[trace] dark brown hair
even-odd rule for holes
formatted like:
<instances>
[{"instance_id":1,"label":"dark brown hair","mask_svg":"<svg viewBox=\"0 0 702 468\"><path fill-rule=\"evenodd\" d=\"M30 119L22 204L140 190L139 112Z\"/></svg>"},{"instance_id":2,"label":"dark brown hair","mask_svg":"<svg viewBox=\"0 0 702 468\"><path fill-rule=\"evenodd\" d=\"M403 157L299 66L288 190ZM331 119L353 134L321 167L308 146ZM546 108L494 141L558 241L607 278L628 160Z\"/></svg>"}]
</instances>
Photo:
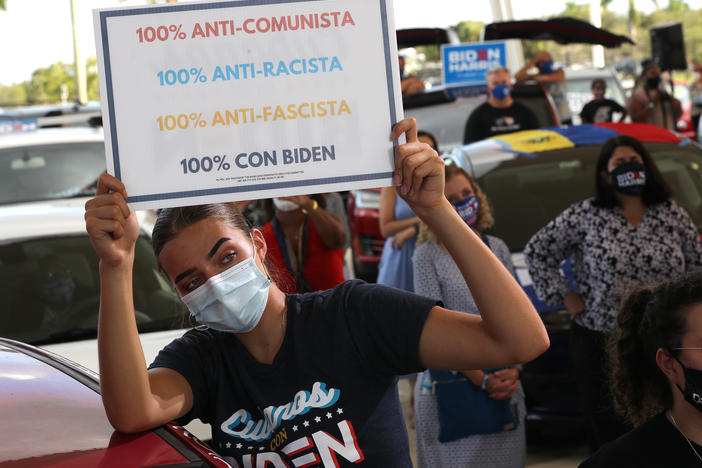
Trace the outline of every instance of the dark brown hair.
<instances>
[{"instance_id":1,"label":"dark brown hair","mask_svg":"<svg viewBox=\"0 0 702 468\"><path fill-rule=\"evenodd\" d=\"M216 218L242 231L248 236L251 232L251 227L235 203L221 203L219 204L211 204L162 209L159 213L152 232L152 246L157 258L167 243L177 235L183 229L199 221L211 218Z\"/></svg>"},{"instance_id":2,"label":"dark brown hair","mask_svg":"<svg viewBox=\"0 0 702 468\"><path fill-rule=\"evenodd\" d=\"M600 207L614 207L619 205L613 188L601 174L608 173L608 162L617 148L624 146L632 148L642 158L646 171L646 180L641 200L648 206L660 203L670 199L671 191L646 148L635 138L625 135L609 138L602 146L595 170L595 197L593 204Z\"/></svg>"},{"instance_id":3,"label":"dark brown hair","mask_svg":"<svg viewBox=\"0 0 702 468\"><path fill-rule=\"evenodd\" d=\"M643 288L632 294L624 301L617 318L617 328L610 338L609 349L612 360L611 371L611 383L615 409L634 425L639 425L660 412L672 406L672 395L669 382L656 363L656 352L661 348L673 356L677 356L680 352L672 350L681 346L682 339L687 331L687 313L690 307L702 303L702 272L686 274L675 280L661 284L656 287Z\"/></svg>"}]
</instances>

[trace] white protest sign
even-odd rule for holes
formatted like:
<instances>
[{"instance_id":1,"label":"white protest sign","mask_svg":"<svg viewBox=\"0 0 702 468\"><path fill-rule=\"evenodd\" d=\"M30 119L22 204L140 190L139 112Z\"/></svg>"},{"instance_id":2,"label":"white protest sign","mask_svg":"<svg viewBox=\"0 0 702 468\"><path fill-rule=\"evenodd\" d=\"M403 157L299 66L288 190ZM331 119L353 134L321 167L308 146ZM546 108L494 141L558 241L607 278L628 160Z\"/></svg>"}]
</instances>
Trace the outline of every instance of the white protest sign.
<instances>
[{"instance_id":1,"label":"white protest sign","mask_svg":"<svg viewBox=\"0 0 702 468\"><path fill-rule=\"evenodd\" d=\"M393 166L393 144L388 140L392 125L402 117L395 33L391 0L245 0L189 3L98 10L94 12L108 171L125 182L131 207L139 209L325 192L390 185Z\"/></svg>"}]
</instances>

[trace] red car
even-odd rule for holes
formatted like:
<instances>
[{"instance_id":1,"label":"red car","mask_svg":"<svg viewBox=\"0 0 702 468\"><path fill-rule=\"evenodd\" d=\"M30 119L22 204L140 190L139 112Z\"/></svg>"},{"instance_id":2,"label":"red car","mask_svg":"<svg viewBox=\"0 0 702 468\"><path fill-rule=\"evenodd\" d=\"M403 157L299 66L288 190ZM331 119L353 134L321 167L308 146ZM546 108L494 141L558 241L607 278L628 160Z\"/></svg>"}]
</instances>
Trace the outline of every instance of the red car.
<instances>
[{"instance_id":1,"label":"red car","mask_svg":"<svg viewBox=\"0 0 702 468\"><path fill-rule=\"evenodd\" d=\"M112 467L127 468L152 467L231 468L231 466L200 441L179 426L168 424L152 430L130 435L116 432L108 422L99 392L99 383L97 375L64 358L36 347L0 337L0 420L0 468L49 468Z\"/></svg>"}]
</instances>

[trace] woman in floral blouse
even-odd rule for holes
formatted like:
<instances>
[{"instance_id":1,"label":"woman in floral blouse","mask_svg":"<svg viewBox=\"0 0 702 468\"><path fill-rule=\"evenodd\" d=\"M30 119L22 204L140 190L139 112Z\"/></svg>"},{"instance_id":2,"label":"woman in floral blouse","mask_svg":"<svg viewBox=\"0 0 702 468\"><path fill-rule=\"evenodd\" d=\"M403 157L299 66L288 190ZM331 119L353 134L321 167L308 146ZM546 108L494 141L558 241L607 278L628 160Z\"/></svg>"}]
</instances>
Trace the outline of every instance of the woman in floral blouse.
<instances>
[{"instance_id":1,"label":"woman in floral blouse","mask_svg":"<svg viewBox=\"0 0 702 468\"><path fill-rule=\"evenodd\" d=\"M673 279L685 272L702 268L702 247L697 229L689 216L670 196L670 191L648 152L638 140L627 136L617 136L604 143L596 167L596 193L594 197L572 205L534 235L525 248L527 262L537 295L549 305L564 304L573 319L571 326L571 352L575 377L590 431L590 448L594 451L602 444L619 436L628 429L614 416L605 377L607 363L604 344L607 334L612 331L621 301L637 286ZM569 256L572 261L575 290L559 270L559 264Z\"/></svg>"}]
</instances>

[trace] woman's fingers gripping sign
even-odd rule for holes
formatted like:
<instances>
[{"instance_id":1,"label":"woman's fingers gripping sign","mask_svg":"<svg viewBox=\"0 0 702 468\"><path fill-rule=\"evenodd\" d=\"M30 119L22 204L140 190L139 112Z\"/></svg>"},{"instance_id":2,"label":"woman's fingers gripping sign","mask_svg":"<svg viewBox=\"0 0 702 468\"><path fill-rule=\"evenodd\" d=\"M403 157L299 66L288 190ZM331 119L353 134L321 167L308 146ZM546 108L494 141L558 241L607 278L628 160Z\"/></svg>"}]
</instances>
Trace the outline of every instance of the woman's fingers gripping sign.
<instances>
[{"instance_id":1,"label":"woman's fingers gripping sign","mask_svg":"<svg viewBox=\"0 0 702 468\"><path fill-rule=\"evenodd\" d=\"M420 142L417 137L417 125L414 118L407 118L398 122L393 128L391 135L391 140L397 140L403 133L406 138L406 143L398 145L395 149L395 169L392 183L398 186L398 192L415 210L432 209L440 203L444 196L444 163L435 150L425 143Z\"/></svg>"}]
</instances>

